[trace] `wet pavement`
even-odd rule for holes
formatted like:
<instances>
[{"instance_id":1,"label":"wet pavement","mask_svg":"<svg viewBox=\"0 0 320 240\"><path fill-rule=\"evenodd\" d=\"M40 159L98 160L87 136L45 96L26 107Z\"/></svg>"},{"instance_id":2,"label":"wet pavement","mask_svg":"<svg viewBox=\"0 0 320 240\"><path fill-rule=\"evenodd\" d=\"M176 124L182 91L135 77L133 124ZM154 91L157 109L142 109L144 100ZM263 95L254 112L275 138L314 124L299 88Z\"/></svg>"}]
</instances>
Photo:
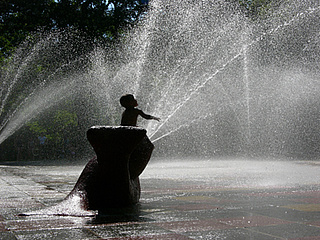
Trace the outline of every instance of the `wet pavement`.
<instances>
[{"instance_id":1,"label":"wet pavement","mask_svg":"<svg viewBox=\"0 0 320 240\"><path fill-rule=\"evenodd\" d=\"M184 239L257 239L261 240L278 239L303 239L307 240L320 239L320 162L314 161L247 161L243 160L231 161L198 160L188 161L169 161L153 160L149 165L141 177L142 193L140 204L133 209L113 209L108 215L85 216L81 217L69 216L53 216L45 215L19 216L19 214L53 206L61 202L72 189L85 164L70 165L66 164L59 165L45 164L38 162L0 165L0 239Z\"/></svg>"}]
</instances>

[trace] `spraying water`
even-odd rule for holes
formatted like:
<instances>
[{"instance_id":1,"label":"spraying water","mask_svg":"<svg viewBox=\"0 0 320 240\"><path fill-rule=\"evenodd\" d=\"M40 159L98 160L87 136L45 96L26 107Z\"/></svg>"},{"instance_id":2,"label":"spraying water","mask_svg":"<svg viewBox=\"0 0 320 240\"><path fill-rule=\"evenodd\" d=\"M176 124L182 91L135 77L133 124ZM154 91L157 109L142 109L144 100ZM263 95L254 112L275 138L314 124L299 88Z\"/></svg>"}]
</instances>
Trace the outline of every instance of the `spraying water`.
<instances>
[{"instance_id":1,"label":"spraying water","mask_svg":"<svg viewBox=\"0 0 320 240\"><path fill-rule=\"evenodd\" d=\"M55 33L42 37L31 46L22 46L8 67L2 74L1 93L1 111L0 144L26 123L46 110L67 99L83 99L81 108L89 126L95 124L119 124L121 108L118 103L120 96L126 93L134 93L144 111L163 119L160 123L154 122L141 122L140 125L147 128L149 136L153 142L157 142L159 153L208 154L242 154L252 150L255 154L317 155L320 151L316 144L320 137L314 130L320 128L318 109L320 99L317 94L320 89L319 78L319 26L318 21L320 6L317 1L291 1L274 10L267 20L255 21L247 19L234 6L223 1L176 2L174 1L151 1L150 11L143 21L124 38L122 45L110 47L99 45L90 47L72 35L73 46L67 43L71 36L64 32ZM50 61L45 59L54 53ZM44 58L48 64L43 64Z\"/></svg>"}]
</instances>

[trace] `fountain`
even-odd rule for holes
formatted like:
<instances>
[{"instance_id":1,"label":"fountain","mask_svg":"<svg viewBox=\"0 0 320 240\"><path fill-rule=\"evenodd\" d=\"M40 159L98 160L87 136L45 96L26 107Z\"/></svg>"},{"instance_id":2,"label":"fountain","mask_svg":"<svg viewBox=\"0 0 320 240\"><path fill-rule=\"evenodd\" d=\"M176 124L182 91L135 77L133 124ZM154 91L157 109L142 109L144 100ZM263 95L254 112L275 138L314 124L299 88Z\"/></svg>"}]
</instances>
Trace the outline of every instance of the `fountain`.
<instances>
[{"instance_id":1,"label":"fountain","mask_svg":"<svg viewBox=\"0 0 320 240\"><path fill-rule=\"evenodd\" d=\"M28 40L18 50L1 74L0 111L0 145L28 122L40 117L47 111L62 107L71 101L79 119L79 135L83 135L90 126L98 124L119 125L121 109L117 100L122 94L131 93L136 96L144 110L161 118L161 122L141 122L140 126L145 127L151 140L156 144L155 156L177 155L184 156L249 156L260 155L267 156L316 157L320 153L318 128L320 124L318 107L320 103L319 90L319 25L317 20L320 12L320 4L316 1L290 1L273 10L265 20L251 20L245 17L231 4L221 1L176 2L155 0L150 2L150 12L140 24L124 37L121 44L112 47L99 44L89 44L74 32L62 31L41 35Z\"/></svg>"},{"instance_id":2,"label":"fountain","mask_svg":"<svg viewBox=\"0 0 320 240\"><path fill-rule=\"evenodd\" d=\"M150 12L141 23L124 37L118 46L106 46L98 43L90 44L77 33L63 30L35 35L22 45L1 72L0 109L0 145L4 144L29 122L48 118L45 113L59 109L67 109L76 113L78 118L78 144L88 128L94 125L119 125L122 110L118 100L125 92L134 94L145 111L162 119L160 123L142 121L139 125L147 129L147 134L156 147L154 154L161 157L178 156L198 156L212 158L224 156L241 157L253 156L260 160L264 157L295 157L301 159L316 157L320 154L319 113L320 100L319 93L319 24L320 4L316 1L291 1L274 10L265 20L254 20L244 17L236 7L223 1L183 1L155 0L150 3ZM82 184L84 174L64 201L55 206L28 213L33 214L92 216L88 209L101 209L100 203L93 203L93 207L82 206L86 200L91 201L98 195L108 199L108 195L99 195L99 191L90 192ZM94 160L88 163L87 168L95 164Z\"/></svg>"}]
</instances>

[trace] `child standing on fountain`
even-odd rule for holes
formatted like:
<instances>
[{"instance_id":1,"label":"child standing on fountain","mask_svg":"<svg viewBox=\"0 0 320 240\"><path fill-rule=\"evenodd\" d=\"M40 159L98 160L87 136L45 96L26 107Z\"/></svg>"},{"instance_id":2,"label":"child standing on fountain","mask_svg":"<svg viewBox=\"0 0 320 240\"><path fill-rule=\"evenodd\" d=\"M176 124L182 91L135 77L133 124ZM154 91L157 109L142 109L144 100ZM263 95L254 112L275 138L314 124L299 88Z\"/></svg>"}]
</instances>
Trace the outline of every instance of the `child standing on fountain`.
<instances>
[{"instance_id":1,"label":"child standing on fountain","mask_svg":"<svg viewBox=\"0 0 320 240\"><path fill-rule=\"evenodd\" d=\"M125 110L122 115L121 121L121 125L124 126L137 126L137 119L139 115L144 118L150 120L155 120L160 121L160 118L156 117L146 114L141 110L135 107L139 106L138 105L137 101L132 94L128 94L123 96L120 98L120 103L125 109Z\"/></svg>"},{"instance_id":2,"label":"child standing on fountain","mask_svg":"<svg viewBox=\"0 0 320 240\"><path fill-rule=\"evenodd\" d=\"M129 169L130 179L137 181L137 185L140 186L139 181L139 176L143 171L147 165L151 156L152 151L154 146L146 135L144 138L131 155L129 162ZM153 119L154 120L160 121L160 119L156 117L146 114L141 110L137 108L138 104L136 100L132 94L128 94L121 97L120 100L121 105L125 108L125 110L122 115L121 122L121 126L137 126L137 119L139 115L144 118L149 120Z\"/></svg>"}]
</instances>

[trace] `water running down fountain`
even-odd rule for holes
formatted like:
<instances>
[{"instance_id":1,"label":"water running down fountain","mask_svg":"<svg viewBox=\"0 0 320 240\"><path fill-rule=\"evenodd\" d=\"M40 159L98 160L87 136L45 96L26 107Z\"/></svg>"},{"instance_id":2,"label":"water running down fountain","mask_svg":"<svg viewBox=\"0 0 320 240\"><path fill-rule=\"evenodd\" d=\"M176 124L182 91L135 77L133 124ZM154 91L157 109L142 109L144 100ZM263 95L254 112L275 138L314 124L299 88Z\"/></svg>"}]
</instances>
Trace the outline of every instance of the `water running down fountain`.
<instances>
[{"instance_id":1,"label":"water running down fountain","mask_svg":"<svg viewBox=\"0 0 320 240\"><path fill-rule=\"evenodd\" d=\"M83 42L76 52L72 50L81 40L70 46L66 32L54 33L35 43L28 54L18 51L7 70L2 74L1 111L0 144L27 122L52 105L79 95L85 96L88 104L98 106L94 112L87 105L81 108L87 110L85 116L95 116L94 124L118 125L121 112L118 101L119 97L125 93L133 93L139 101L141 107L147 112L160 117L162 122L143 122L139 125L146 127L151 140L157 143L158 153L206 155L236 155L245 153L256 154L302 156L316 156L320 151L318 144L320 137L315 130L319 128L319 113L320 99L317 93L320 89L318 76L319 70L319 26L318 21L320 6L317 1L291 1L277 10L265 21L253 21L246 18L230 5L222 1L179 2L165 1L152 1L150 11L145 20L138 26L123 40L123 44L112 51L104 46L96 46L92 52ZM39 62L54 52L57 60L50 71L42 71L43 67ZM18 85L26 88L21 95L23 99L9 100L17 90ZM31 79L30 72L34 74L37 80L25 82L26 78ZM40 99L48 99L50 103L41 104ZM35 65L39 67L38 72L33 70Z\"/></svg>"}]
</instances>

